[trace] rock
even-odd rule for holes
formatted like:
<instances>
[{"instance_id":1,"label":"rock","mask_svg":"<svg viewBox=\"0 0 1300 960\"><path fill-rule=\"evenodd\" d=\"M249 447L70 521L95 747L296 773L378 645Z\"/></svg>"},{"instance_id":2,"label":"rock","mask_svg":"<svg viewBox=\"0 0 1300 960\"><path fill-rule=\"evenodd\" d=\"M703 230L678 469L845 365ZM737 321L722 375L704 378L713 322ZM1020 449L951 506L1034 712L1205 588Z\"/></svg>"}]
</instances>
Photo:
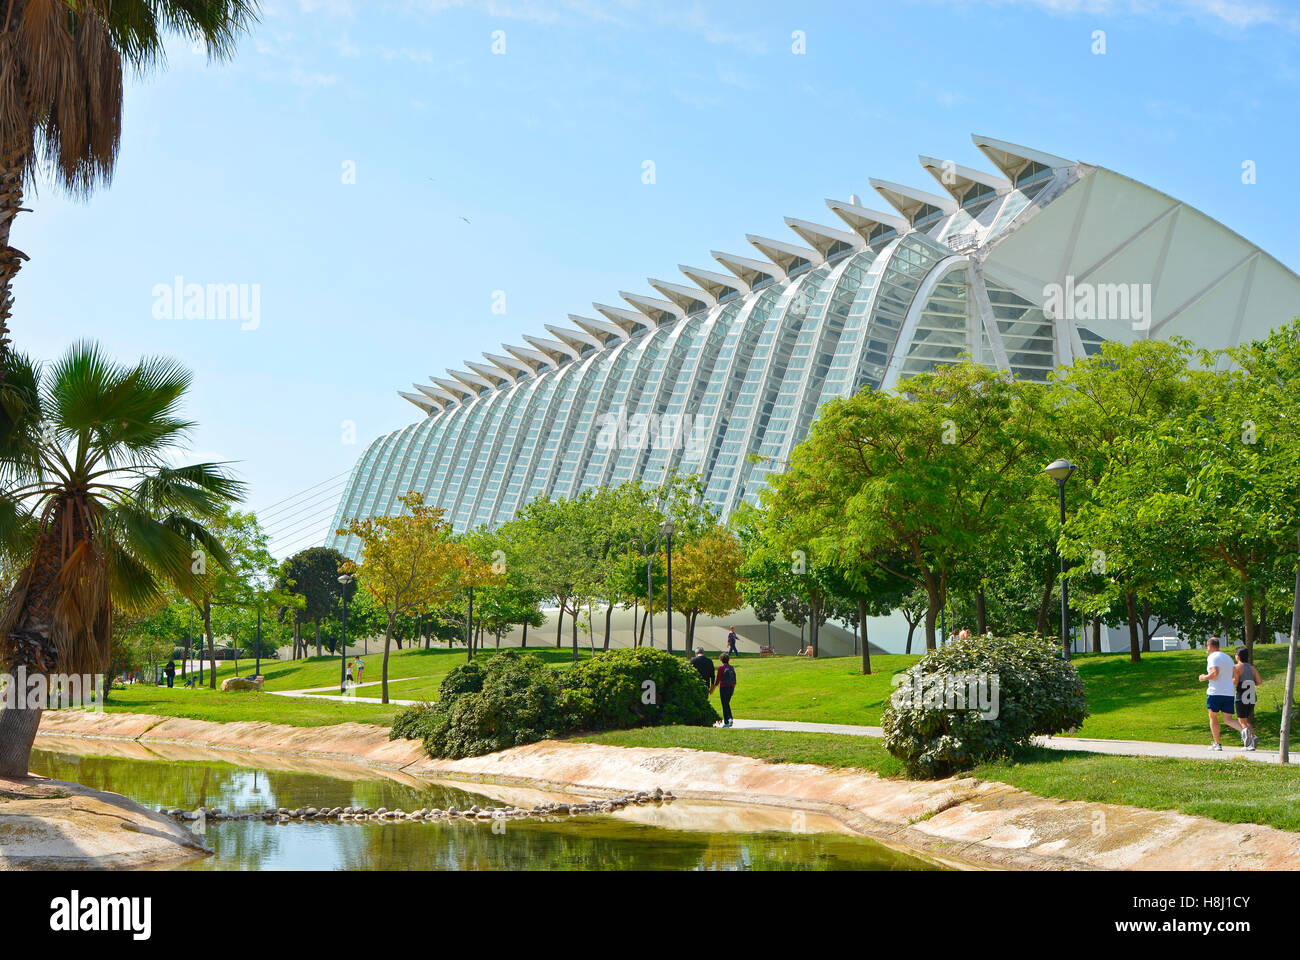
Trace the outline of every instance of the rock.
<instances>
[{"instance_id":1,"label":"rock","mask_svg":"<svg viewBox=\"0 0 1300 960\"><path fill-rule=\"evenodd\" d=\"M262 685L258 679L243 677L231 677L223 681L220 688L222 692L258 692L262 690Z\"/></svg>"}]
</instances>

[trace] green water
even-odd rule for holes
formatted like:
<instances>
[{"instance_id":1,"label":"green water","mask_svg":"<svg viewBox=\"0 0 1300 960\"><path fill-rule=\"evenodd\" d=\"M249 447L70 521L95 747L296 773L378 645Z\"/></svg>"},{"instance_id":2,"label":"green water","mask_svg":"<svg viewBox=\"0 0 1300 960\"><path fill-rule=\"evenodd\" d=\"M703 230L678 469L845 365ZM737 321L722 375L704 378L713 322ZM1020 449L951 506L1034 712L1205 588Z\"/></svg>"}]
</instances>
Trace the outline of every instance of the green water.
<instances>
[{"instance_id":1,"label":"green water","mask_svg":"<svg viewBox=\"0 0 1300 960\"><path fill-rule=\"evenodd\" d=\"M464 821L429 823L278 823L217 821L208 824L201 837L215 855L189 864L186 869L215 870L295 869L308 870L618 869L639 870L932 870L932 865L862 838L829 833L717 832L671 829L630 822L612 815L592 815L559 822L511 821L498 833L488 824ZM125 795L155 809L213 807L229 812L258 812L269 807L342 806L406 809L502 805L490 796L441 785L399 782L363 768L339 768L340 776L271 770L225 763L90 756L37 749L31 766L35 773Z\"/></svg>"}]
</instances>

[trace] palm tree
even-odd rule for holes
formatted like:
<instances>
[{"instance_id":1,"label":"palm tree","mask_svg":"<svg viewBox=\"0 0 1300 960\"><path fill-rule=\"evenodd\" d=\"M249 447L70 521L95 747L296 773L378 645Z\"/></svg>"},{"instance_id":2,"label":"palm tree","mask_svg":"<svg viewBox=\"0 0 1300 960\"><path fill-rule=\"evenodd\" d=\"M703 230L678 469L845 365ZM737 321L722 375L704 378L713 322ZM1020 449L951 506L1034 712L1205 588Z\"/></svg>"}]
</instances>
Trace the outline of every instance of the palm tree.
<instances>
[{"instance_id":1,"label":"palm tree","mask_svg":"<svg viewBox=\"0 0 1300 960\"><path fill-rule=\"evenodd\" d=\"M54 364L38 369L24 356L10 352L2 362L6 378L0 390L0 548L13 579L0 605L0 662L12 672L23 666L29 674L97 675L107 668L114 609L129 613L150 608L163 600L168 585L193 598L199 589L201 565L196 564L195 544L206 553L205 561L229 566L225 549L203 524L239 497L244 487L219 464L201 463L179 467L168 464L194 425L177 415L191 374L169 359L149 358L131 367L112 363L95 344L77 343ZM25 776L41 711L0 706L0 776Z\"/></svg>"},{"instance_id":2,"label":"palm tree","mask_svg":"<svg viewBox=\"0 0 1300 960\"><path fill-rule=\"evenodd\" d=\"M0 0L0 356L7 348L8 323L13 308L12 283L26 255L9 244L12 221L22 209L23 193L41 171L75 196L83 197L112 178L120 142L124 65L140 74L162 63L166 38L171 34L205 45L211 59L228 58L237 39L257 16L257 0Z\"/></svg>"}]
</instances>

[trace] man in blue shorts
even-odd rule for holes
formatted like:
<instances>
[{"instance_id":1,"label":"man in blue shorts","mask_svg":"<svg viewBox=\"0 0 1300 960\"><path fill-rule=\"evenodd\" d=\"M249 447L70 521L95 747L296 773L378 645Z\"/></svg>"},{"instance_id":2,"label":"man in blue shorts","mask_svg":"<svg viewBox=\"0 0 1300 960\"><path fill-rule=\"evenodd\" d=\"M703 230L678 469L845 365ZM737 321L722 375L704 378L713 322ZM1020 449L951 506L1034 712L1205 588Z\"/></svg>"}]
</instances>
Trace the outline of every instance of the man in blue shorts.
<instances>
[{"instance_id":1,"label":"man in blue shorts","mask_svg":"<svg viewBox=\"0 0 1300 960\"><path fill-rule=\"evenodd\" d=\"M1212 637L1208 642L1207 673L1199 675L1199 682L1207 682L1207 695L1206 702L1213 741L1210 750L1221 751L1219 714L1223 714L1223 722L1241 733L1243 727L1235 717L1235 694L1233 680L1234 663L1231 657L1221 651L1218 638Z\"/></svg>"}]
</instances>

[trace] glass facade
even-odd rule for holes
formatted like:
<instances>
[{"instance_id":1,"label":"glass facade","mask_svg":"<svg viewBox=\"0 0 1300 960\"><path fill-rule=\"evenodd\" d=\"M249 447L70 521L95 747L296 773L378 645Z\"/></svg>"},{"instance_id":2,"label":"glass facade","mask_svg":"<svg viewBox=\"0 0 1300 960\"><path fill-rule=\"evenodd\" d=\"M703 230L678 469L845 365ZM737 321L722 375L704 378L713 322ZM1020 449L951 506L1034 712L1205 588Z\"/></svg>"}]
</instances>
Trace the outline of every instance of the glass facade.
<instances>
[{"instance_id":1,"label":"glass facade","mask_svg":"<svg viewBox=\"0 0 1300 960\"><path fill-rule=\"evenodd\" d=\"M659 285L675 303L633 296L634 310L597 307L609 320L575 320L585 332L556 330L572 352L508 348L521 363L487 355L504 372L496 388L467 387L457 395L447 379L407 397L427 411L423 420L374 441L360 456L337 508L335 527L354 517L394 512L401 494L414 489L445 510L456 530L499 525L537 496L569 497L593 487L635 479L655 485L671 471L700 474L708 501L726 514L757 496L771 470L780 470L826 401L867 388L893 389L900 379L965 357L1036 380L1045 379L1067 350L1095 353L1102 339L1081 326L1058 331L1039 307L978 267L979 252L1036 211L1033 201L1076 174L1036 162L1027 163L998 189L982 183L963 184L950 214L931 206L916 212L909 227L892 215L875 220L854 201L848 230L828 228L817 250L787 257L768 275L752 270L746 280L701 270L698 296L680 285ZM359 545L334 535L330 544L354 556Z\"/></svg>"}]
</instances>

